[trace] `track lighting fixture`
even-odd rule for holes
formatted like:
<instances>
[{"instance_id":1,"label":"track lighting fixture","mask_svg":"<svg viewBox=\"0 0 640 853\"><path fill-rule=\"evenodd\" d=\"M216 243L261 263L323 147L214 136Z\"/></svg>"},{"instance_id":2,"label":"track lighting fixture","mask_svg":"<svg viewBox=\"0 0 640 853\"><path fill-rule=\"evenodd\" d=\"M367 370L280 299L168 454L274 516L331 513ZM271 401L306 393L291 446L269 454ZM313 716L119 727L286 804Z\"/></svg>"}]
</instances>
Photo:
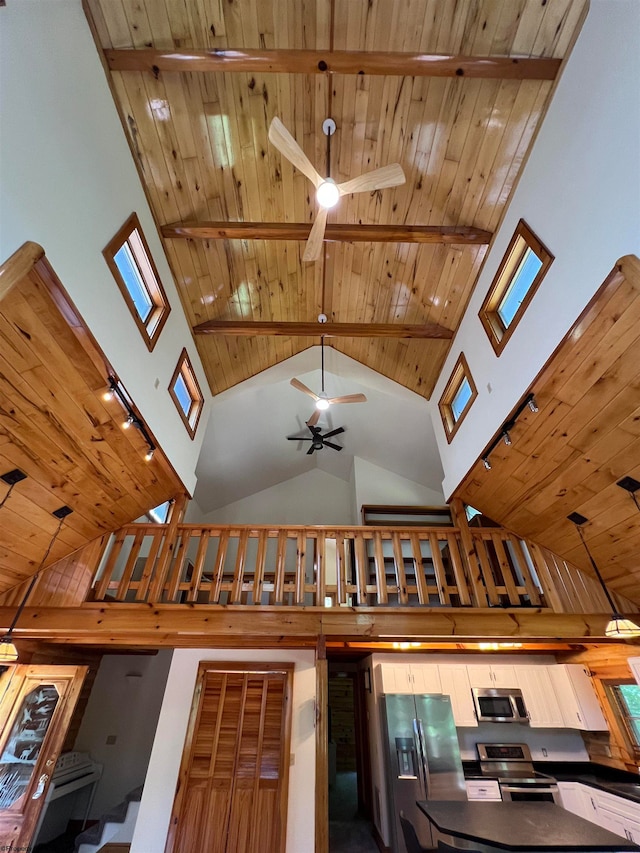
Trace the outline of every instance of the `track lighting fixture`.
<instances>
[{"instance_id":1,"label":"track lighting fixture","mask_svg":"<svg viewBox=\"0 0 640 853\"><path fill-rule=\"evenodd\" d=\"M103 399L107 401L117 397L127 414L126 420L122 424L123 429L127 429L133 426L140 432L148 445L148 449L144 457L147 462L153 459L156 447L141 419L136 414L125 392L116 378L110 375L109 380L109 388L103 395Z\"/></svg>"},{"instance_id":2,"label":"track lighting fixture","mask_svg":"<svg viewBox=\"0 0 640 853\"><path fill-rule=\"evenodd\" d=\"M618 481L616 485L629 492L638 510L640 511L640 505L636 493L640 488L640 482L634 478L629 476L626 476Z\"/></svg>"},{"instance_id":3,"label":"track lighting fixture","mask_svg":"<svg viewBox=\"0 0 640 853\"><path fill-rule=\"evenodd\" d=\"M530 393L520 404L511 417L503 423L497 436L485 451L481 459L486 470L491 470L491 465L489 461L490 454L494 451L502 440L506 446L512 446L511 432L523 411L528 407L532 413L537 413L539 409L535 401L534 393Z\"/></svg>"},{"instance_id":4,"label":"track lighting fixture","mask_svg":"<svg viewBox=\"0 0 640 853\"><path fill-rule=\"evenodd\" d=\"M620 614L607 588L588 546L583 534L582 525L588 522L587 518L579 513L575 512L566 517L575 525L593 569L606 597L612 612L611 618L605 628L605 636L626 639L640 636L640 627Z\"/></svg>"},{"instance_id":5,"label":"track lighting fixture","mask_svg":"<svg viewBox=\"0 0 640 853\"><path fill-rule=\"evenodd\" d=\"M10 663L15 663L18 659L18 651L13 641L13 632L20 616L33 589L41 571L54 543L57 538L66 517L74 511L70 507L63 505L52 513L59 521L57 528L53 534L48 546L38 568L32 577L29 585L20 603L9 628L6 634L0 638L0 665ZM22 475L18 481L25 479L26 475Z\"/></svg>"}]
</instances>

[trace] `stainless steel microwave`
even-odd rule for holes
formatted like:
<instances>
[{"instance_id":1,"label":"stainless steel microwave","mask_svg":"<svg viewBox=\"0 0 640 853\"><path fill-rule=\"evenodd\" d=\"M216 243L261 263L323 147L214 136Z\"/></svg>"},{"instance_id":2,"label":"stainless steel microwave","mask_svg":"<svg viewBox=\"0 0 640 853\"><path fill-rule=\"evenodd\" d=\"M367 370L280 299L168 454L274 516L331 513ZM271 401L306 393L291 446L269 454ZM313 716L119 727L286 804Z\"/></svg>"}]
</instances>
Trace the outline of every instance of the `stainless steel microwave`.
<instances>
[{"instance_id":1,"label":"stainless steel microwave","mask_svg":"<svg viewBox=\"0 0 640 853\"><path fill-rule=\"evenodd\" d=\"M510 722L524 724L529 724L529 718L521 690L513 688L472 688L473 697L476 716L479 722L497 722L501 723Z\"/></svg>"}]
</instances>

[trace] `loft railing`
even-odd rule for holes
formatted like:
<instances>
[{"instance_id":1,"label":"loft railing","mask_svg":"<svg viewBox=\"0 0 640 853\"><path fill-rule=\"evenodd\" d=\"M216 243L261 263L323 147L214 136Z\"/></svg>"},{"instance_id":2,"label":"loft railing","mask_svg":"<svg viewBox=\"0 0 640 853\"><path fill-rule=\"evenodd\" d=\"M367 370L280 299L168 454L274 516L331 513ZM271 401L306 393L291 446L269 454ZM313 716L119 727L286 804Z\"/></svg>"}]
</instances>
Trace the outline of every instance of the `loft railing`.
<instances>
[{"instance_id":1,"label":"loft railing","mask_svg":"<svg viewBox=\"0 0 640 853\"><path fill-rule=\"evenodd\" d=\"M495 606L518 607L549 607L549 594L545 582L550 576L543 552L504 530L443 527L420 528L265 526L206 526L183 523L170 532L169 525L135 523L121 529L112 539L92 587L93 600L132 602L192 603L218 605L435 607Z\"/></svg>"}]
</instances>

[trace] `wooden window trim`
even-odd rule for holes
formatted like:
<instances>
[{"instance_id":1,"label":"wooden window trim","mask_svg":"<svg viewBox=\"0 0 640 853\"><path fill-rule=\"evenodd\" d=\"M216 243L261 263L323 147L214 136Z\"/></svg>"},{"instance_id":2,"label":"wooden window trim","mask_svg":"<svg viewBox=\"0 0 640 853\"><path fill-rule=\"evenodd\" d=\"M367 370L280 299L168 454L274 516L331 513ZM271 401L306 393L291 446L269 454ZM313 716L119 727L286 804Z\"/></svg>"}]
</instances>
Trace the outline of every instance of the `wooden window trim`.
<instances>
[{"instance_id":1,"label":"wooden window trim","mask_svg":"<svg viewBox=\"0 0 640 853\"><path fill-rule=\"evenodd\" d=\"M638 683L632 678L615 678L613 679L601 679L602 684L606 698L610 706L627 750L637 763L640 759L640 744L637 744L628 719L626 709L616 693L615 688L622 684L630 684L635 685Z\"/></svg>"},{"instance_id":2,"label":"wooden window trim","mask_svg":"<svg viewBox=\"0 0 640 853\"><path fill-rule=\"evenodd\" d=\"M103 250L103 255L149 351L153 350L170 313L171 308L147 242L135 211L126 221ZM154 307L148 319L143 321L136 308L115 260L116 253L127 243L134 232L139 236L146 259L147 271L140 272Z\"/></svg>"},{"instance_id":3,"label":"wooden window trim","mask_svg":"<svg viewBox=\"0 0 640 853\"><path fill-rule=\"evenodd\" d=\"M477 389L474 382L464 353L461 353L455 365L438 404L440 413L448 443L451 442L467 414L471 406L478 395ZM466 377L471 389L471 395L456 421L453 415L451 404L457 393L462 382Z\"/></svg>"},{"instance_id":4,"label":"wooden window trim","mask_svg":"<svg viewBox=\"0 0 640 853\"><path fill-rule=\"evenodd\" d=\"M479 317L496 355L500 355L518 325L553 261L554 257L532 231L522 218L518 224L479 312ZM505 327L498 313L498 309L522 257L527 248L531 248L535 255L542 261L542 265L508 327Z\"/></svg>"},{"instance_id":5,"label":"wooden window trim","mask_svg":"<svg viewBox=\"0 0 640 853\"><path fill-rule=\"evenodd\" d=\"M185 426L192 440L194 439L204 404L204 398L186 349L183 348L169 386L168 391ZM192 400L192 404L188 415L185 414L174 389L175 383L179 376L183 378Z\"/></svg>"}]
</instances>

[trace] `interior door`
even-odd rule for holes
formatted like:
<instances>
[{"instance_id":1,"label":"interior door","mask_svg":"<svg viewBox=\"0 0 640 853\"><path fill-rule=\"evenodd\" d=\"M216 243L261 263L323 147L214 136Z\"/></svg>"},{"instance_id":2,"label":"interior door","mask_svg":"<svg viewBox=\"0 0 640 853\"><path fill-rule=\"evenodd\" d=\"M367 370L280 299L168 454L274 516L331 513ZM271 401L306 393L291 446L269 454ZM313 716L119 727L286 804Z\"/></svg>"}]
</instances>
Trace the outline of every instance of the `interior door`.
<instances>
[{"instance_id":1,"label":"interior door","mask_svg":"<svg viewBox=\"0 0 640 853\"><path fill-rule=\"evenodd\" d=\"M37 824L51 778L88 667L83 666L17 666L6 669L0 680L0 849L28 849Z\"/></svg>"},{"instance_id":2,"label":"interior door","mask_svg":"<svg viewBox=\"0 0 640 853\"><path fill-rule=\"evenodd\" d=\"M203 853L284 853L286 837L286 818L291 716L290 712L293 665L216 664L212 662L201 664L166 847L167 853Z\"/></svg>"}]
</instances>

